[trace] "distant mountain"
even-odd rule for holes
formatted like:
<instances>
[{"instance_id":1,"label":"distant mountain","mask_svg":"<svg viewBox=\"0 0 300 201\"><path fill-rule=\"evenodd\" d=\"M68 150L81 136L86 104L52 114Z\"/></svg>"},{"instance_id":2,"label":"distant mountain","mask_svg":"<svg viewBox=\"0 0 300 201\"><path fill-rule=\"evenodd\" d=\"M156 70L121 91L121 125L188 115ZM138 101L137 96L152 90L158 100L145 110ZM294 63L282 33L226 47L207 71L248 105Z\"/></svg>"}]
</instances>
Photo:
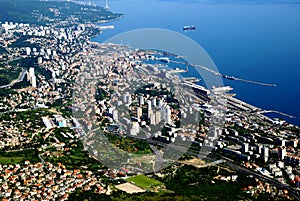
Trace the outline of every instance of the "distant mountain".
<instances>
[{"instance_id":1,"label":"distant mountain","mask_svg":"<svg viewBox=\"0 0 300 201\"><path fill-rule=\"evenodd\" d=\"M292 4L290 5L296 4L300 4L300 1L298 0L159 0L162 1L178 1L186 3L195 3L195 2L199 3L199 2L211 4L215 3L220 4L257 4Z\"/></svg>"},{"instance_id":2,"label":"distant mountain","mask_svg":"<svg viewBox=\"0 0 300 201\"><path fill-rule=\"evenodd\" d=\"M54 23L58 21L65 21L72 16L72 19L77 18L78 23L95 23L102 20L111 20L117 18L121 16L121 14L115 14L100 7L79 4L74 1L50 1L28 0L0 0L0 21L5 22L3 21L17 22L37 24L49 24Z\"/></svg>"}]
</instances>

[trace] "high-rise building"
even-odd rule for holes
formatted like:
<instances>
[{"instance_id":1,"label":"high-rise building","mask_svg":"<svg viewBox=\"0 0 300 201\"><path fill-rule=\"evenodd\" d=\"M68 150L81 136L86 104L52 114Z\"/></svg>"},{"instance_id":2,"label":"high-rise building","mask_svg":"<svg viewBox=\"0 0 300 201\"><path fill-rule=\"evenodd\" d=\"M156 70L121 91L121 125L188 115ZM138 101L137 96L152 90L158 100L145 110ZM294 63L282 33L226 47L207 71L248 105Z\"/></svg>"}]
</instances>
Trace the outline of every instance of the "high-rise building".
<instances>
[{"instance_id":1,"label":"high-rise building","mask_svg":"<svg viewBox=\"0 0 300 201\"><path fill-rule=\"evenodd\" d=\"M35 72L33 67L30 67L29 72L29 76L31 77L35 75Z\"/></svg>"},{"instance_id":2,"label":"high-rise building","mask_svg":"<svg viewBox=\"0 0 300 201\"><path fill-rule=\"evenodd\" d=\"M29 71L26 70L27 80L28 81L30 81L30 75Z\"/></svg>"},{"instance_id":3,"label":"high-rise building","mask_svg":"<svg viewBox=\"0 0 300 201\"><path fill-rule=\"evenodd\" d=\"M156 111L155 114L156 124L159 124L161 121L161 112L160 111Z\"/></svg>"},{"instance_id":4,"label":"high-rise building","mask_svg":"<svg viewBox=\"0 0 300 201\"><path fill-rule=\"evenodd\" d=\"M142 115L142 108L141 107L137 107L137 116L138 122L140 122Z\"/></svg>"},{"instance_id":5,"label":"high-rise building","mask_svg":"<svg viewBox=\"0 0 300 201\"><path fill-rule=\"evenodd\" d=\"M49 49L46 49L46 53L48 54L49 57L51 54L51 49L47 48Z\"/></svg>"},{"instance_id":6,"label":"high-rise building","mask_svg":"<svg viewBox=\"0 0 300 201\"><path fill-rule=\"evenodd\" d=\"M162 108L163 102L163 100L162 99L158 99L157 102L158 108Z\"/></svg>"},{"instance_id":7,"label":"high-rise building","mask_svg":"<svg viewBox=\"0 0 300 201\"><path fill-rule=\"evenodd\" d=\"M171 124L172 123L171 116L171 108L168 106L167 105L166 112L166 123Z\"/></svg>"},{"instance_id":8,"label":"high-rise building","mask_svg":"<svg viewBox=\"0 0 300 201\"><path fill-rule=\"evenodd\" d=\"M152 103L150 99L149 101L148 99L147 104L148 111L151 110L152 110Z\"/></svg>"},{"instance_id":9,"label":"high-rise building","mask_svg":"<svg viewBox=\"0 0 300 201\"><path fill-rule=\"evenodd\" d=\"M118 121L118 110L114 110L113 113L113 119L114 121Z\"/></svg>"},{"instance_id":10,"label":"high-rise building","mask_svg":"<svg viewBox=\"0 0 300 201\"><path fill-rule=\"evenodd\" d=\"M247 153L249 150L249 144L247 143L243 143L242 146L242 151L243 153Z\"/></svg>"},{"instance_id":11,"label":"high-rise building","mask_svg":"<svg viewBox=\"0 0 300 201\"><path fill-rule=\"evenodd\" d=\"M142 107L140 106L144 105L144 97L141 95L140 94L138 101L139 99L139 106Z\"/></svg>"},{"instance_id":12,"label":"high-rise building","mask_svg":"<svg viewBox=\"0 0 300 201\"><path fill-rule=\"evenodd\" d=\"M136 136L139 132L139 129L140 127L138 122L133 122L132 124L132 128L130 130L130 135Z\"/></svg>"},{"instance_id":13,"label":"high-rise building","mask_svg":"<svg viewBox=\"0 0 300 201\"><path fill-rule=\"evenodd\" d=\"M149 117L150 121L151 126L152 125L156 125L156 116L153 112L151 115L150 113L150 119Z\"/></svg>"},{"instance_id":14,"label":"high-rise building","mask_svg":"<svg viewBox=\"0 0 300 201\"><path fill-rule=\"evenodd\" d=\"M286 151L286 147L284 146L280 146L278 149L278 156L279 160L284 160L285 157L287 153Z\"/></svg>"},{"instance_id":15,"label":"high-rise building","mask_svg":"<svg viewBox=\"0 0 300 201\"><path fill-rule=\"evenodd\" d=\"M160 109L161 116L162 120L166 120L166 105L162 105Z\"/></svg>"},{"instance_id":16,"label":"high-rise building","mask_svg":"<svg viewBox=\"0 0 300 201\"><path fill-rule=\"evenodd\" d=\"M42 57L39 57L38 60L38 64L42 64L43 60Z\"/></svg>"},{"instance_id":17,"label":"high-rise building","mask_svg":"<svg viewBox=\"0 0 300 201\"><path fill-rule=\"evenodd\" d=\"M28 57L31 53L31 48L30 47L26 47L26 54Z\"/></svg>"},{"instance_id":18,"label":"high-rise building","mask_svg":"<svg viewBox=\"0 0 300 201\"><path fill-rule=\"evenodd\" d=\"M278 138L277 137L276 142L279 146L286 146L286 140L282 138Z\"/></svg>"},{"instance_id":19,"label":"high-rise building","mask_svg":"<svg viewBox=\"0 0 300 201\"><path fill-rule=\"evenodd\" d=\"M267 147L263 147L262 152L263 156L269 156L269 148Z\"/></svg>"},{"instance_id":20,"label":"high-rise building","mask_svg":"<svg viewBox=\"0 0 300 201\"><path fill-rule=\"evenodd\" d=\"M290 142L290 145L295 148L298 146L298 140L294 139L293 138Z\"/></svg>"},{"instance_id":21,"label":"high-rise building","mask_svg":"<svg viewBox=\"0 0 300 201\"><path fill-rule=\"evenodd\" d=\"M36 88L37 84L36 86L36 76L33 76L30 78L30 82L33 88Z\"/></svg>"},{"instance_id":22,"label":"high-rise building","mask_svg":"<svg viewBox=\"0 0 300 201\"><path fill-rule=\"evenodd\" d=\"M155 98L153 98L152 101L152 106L155 107L156 107L157 103L157 99Z\"/></svg>"}]
</instances>

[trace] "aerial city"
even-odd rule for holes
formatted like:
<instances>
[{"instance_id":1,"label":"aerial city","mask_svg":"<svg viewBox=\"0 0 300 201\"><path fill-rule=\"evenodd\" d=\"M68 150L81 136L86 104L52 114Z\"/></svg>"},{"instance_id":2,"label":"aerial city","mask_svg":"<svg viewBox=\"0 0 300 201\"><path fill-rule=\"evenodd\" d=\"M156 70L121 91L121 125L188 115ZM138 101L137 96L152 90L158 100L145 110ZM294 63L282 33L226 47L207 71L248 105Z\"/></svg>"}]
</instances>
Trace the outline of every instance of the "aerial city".
<instances>
[{"instance_id":1,"label":"aerial city","mask_svg":"<svg viewBox=\"0 0 300 201\"><path fill-rule=\"evenodd\" d=\"M201 200L300 200L300 125L299 88L300 28L297 23L300 19L300 4L296 1L218 1L115 0L0 0L0 197L2 201L19 200Z\"/></svg>"}]
</instances>

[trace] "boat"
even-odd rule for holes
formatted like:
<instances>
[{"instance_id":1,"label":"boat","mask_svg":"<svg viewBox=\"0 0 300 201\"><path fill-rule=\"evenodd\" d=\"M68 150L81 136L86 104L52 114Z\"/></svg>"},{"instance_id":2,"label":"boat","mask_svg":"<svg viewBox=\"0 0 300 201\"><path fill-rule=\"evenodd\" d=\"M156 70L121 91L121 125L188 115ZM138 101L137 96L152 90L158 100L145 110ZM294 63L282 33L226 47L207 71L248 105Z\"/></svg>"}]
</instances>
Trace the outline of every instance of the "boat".
<instances>
[{"instance_id":1,"label":"boat","mask_svg":"<svg viewBox=\"0 0 300 201\"><path fill-rule=\"evenodd\" d=\"M195 30L196 30L196 27L194 26L184 26L183 29L184 31Z\"/></svg>"}]
</instances>

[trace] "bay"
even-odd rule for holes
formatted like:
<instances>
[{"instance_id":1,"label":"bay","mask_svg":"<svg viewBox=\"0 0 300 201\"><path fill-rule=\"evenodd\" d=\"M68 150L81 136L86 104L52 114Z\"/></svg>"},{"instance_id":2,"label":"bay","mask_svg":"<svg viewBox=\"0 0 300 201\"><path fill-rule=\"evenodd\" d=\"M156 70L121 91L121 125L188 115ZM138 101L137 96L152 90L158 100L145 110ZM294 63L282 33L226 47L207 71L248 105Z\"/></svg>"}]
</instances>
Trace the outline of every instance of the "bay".
<instances>
[{"instance_id":1,"label":"bay","mask_svg":"<svg viewBox=\"0 0 300 201\"><path fill-rule=\"evenodd\" d=\"M268 83L274 83L278 87L268 87L235 81L224 80L225 85L233 86L237 98L264 109L270 109L280 111L295 116L295 120L273 114L269 116L282 118L293 124L300 125L300 25L300 4L296 1L252 1L230 0L223 1L179 0L175 1L165 0L109 0L109 6L112 11L124 14L124 18L104 25L115 25L115 30L107 30L92 40L102 42L118 34L135 29L148 28L161 28L176 31L189 37L198 43L206 50L213 60L221 73L250 80ZM195 25L198 30L191 32L183 32L182 27L186 25ZM104 6L106 1L96 1L99 5Z\"/></svg>"}]
</instances>

